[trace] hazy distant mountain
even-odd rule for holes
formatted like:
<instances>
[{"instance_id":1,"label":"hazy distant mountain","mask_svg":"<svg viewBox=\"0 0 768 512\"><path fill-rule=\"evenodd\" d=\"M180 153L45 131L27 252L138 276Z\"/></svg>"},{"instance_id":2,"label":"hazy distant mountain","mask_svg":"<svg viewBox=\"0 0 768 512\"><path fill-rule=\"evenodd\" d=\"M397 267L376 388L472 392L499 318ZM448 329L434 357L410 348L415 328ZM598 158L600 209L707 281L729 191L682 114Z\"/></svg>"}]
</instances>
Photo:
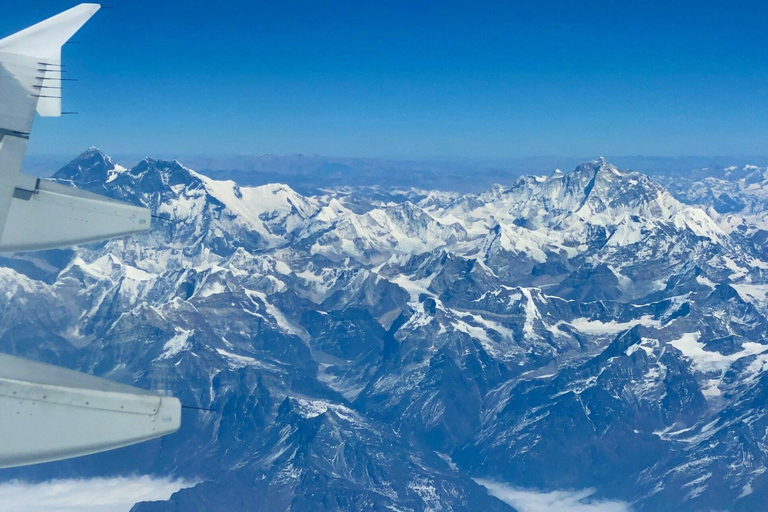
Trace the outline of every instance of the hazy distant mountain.
<instances>
[{"instance_id":1,"label":"hazy distant mountain","mask_svg":"<svg viewBox=\"0 0 768 512\"><path fill-rule=\"evenodd\" d=\"M579 165L573 172L521 178L478 194L404 188L341 187L307 196L282 183L254 186L214 180L174 162L147 159L128 170L93 148L55 174L58 181L151 207L160 218L148 236L3 259L0 277L7 293L0 295L0 349L177 395L185 403L213 411L186 411L181 432L162 440L106 454L5 473L8 478L139 473L170 474L204 481L164 502L137 505L134 511L335 510L512 510L473 481L479 477L542 490L596 488L597 496L630 502L635 510L757 510L768 497L768 372L768 255L765 250L765 170L749 169L725 176L691 175L686 185L665 187L642 173L619 170L602 158Z\"/></svg>"},{"instance_id":2,"label":"hazy distant mountain","mask_svg":"<svg viewBox=\"0 0 768 512\"><path fill-rule=\"evenodd\" d=\"M317 155L249 155L212 156L190 155L183 157L184 164L214 179L235 181L242 186L256 186L274 183L284 183L302 194L313 195L328 189L347 187L382 187L390 191L397 188L451 191L465 193L480 193L497 183L510 183L524 175L548 175L556 169L572 169L587 159L582 157L523 157L488 160L467 158L442 158L414 160L400 159L333 157ZM615 156L608 159L621 168L632 169L665 179L672 177L690 178L701 175L701 168L711 172L736 165L740 167L755 164L768 167L768 156L685 156L681 157ZM69 161L69 157L31 155L25 161L25 171L35 176L50 176ZM125 165L132 166L144 159L144 155L122 155L117 159Z\"/></svg>"}]
</instances>

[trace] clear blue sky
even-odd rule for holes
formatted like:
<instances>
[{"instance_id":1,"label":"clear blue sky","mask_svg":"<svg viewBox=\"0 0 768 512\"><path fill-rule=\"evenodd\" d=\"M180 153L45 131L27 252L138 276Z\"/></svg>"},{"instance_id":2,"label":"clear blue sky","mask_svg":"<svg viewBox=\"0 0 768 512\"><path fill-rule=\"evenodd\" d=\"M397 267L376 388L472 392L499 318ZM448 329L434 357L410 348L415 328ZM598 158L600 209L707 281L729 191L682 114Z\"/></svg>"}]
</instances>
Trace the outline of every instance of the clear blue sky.
<instances>
[{"instance_id":1,"label":"clear blue sky","mask_svg":"<svg viewBox=\"0 0 768 512\"><path fill-rule=\"evenodd\" d=\"M93 144L112 153L168 154L313 153L336 156L505 158L538 155L733 155L768 154L768 6L765 2L467 1L355 1L111 0L75 38L82 43L65 47L65 63L78 82L65 87L65 108L82 112L61 120L37 120L33 135L31 154L74 154ZM78 3L61 0L3 2L0 33L6 35Z\"/></svg>"}]
</instances>

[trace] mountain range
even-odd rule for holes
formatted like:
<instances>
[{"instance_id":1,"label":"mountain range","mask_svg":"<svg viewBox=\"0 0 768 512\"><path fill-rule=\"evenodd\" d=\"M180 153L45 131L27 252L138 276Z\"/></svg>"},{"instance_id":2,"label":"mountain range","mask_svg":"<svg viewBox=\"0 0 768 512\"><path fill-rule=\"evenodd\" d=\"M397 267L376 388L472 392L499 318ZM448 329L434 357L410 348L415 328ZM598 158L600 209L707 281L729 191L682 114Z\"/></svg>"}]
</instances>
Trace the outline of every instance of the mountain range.
<instances>
[{"instance_id":1,"label":"mountain range","mask_svg":"<svg viewBox=\"0 0 768 512\"><path fill-rule=\"evenodd\" d=\"M55 181L152 208L157 218L149 234L64 250L9 255L0 259L0 350L175 395L188 406L180 433L137 446L85 458L4 472L3 478L41 479L135 474L171 475L200 482L165 501L136 504L134 512L280 510L512 511L514 507L489 494L477 481L490 480L537 490L594 489L594 499L625 500L636 511L760 510L768 495L768 170L754 167L707 169L675 177L622 170L599 158L566 173L524 177L477 194L377 186L337 187L306 196L283 184L252 186L208 178L174 161L143 160L129 170L92 147L54 175Z\"/></svg>"}]
</instances>

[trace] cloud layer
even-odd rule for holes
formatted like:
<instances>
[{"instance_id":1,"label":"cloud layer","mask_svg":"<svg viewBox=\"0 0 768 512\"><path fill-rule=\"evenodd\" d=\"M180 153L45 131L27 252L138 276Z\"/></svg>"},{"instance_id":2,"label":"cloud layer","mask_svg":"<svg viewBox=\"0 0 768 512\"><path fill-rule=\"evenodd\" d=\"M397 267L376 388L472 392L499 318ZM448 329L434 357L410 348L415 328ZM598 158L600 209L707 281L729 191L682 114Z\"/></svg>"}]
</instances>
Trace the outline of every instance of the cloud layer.
<instances>
[{"instance_id":1,"label":"cloud layer","mask_svg":"<svg viewBox=\"0 0 768 512\"><path fill-rule=\"evenodd\" d=\"M13 481L0 484L0 510L19 512L128 512L135 503L142 501L162 500L167 499L175 492L194 483L180 480L162 479L143 476L74 480L57 480L39 483Z\"/></svg>"},{"instance_id":2,"label":"cloud layer","mask_svg":"<svg viewBox=\"0 0 768 512\"><path fill-rule=\"evenodd\" d=\"M544 492L517 488L489 480L478 479L477 482L487 488L489 493L519 510L519 512L631 512L631 507L626 503L618 501L607 501L591 499L595 491L591 489L576 491L558 491Z\"/></svg>"}]
</instances>

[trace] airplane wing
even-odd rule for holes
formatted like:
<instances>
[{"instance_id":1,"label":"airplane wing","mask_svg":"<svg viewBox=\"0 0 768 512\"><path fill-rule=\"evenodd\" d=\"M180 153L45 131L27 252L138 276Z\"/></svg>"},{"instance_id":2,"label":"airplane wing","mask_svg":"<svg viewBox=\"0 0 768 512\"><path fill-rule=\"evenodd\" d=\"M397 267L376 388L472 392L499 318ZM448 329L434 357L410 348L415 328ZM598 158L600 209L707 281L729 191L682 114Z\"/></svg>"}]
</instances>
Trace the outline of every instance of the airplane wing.
<instances>
[{"instance_id":1,"label":"airplane wing","mask_svg":"<svg viewBox=\"0 0 768 512\"><path fill-rule=\"evenodd\" d=\"M68 246L93 241L119 237L149 230L151 216L149 210L24 175L20 171L36 112L43 117L56 117L61 115L62 70L61 65L61 48L91 17L101 7L97 4L84 3L0 41L0 251L26 251Z\"/></svg>"},{"instance_id":2,"label":"airplane wing","mask_svg":"<svg viewBox=\"0 0 768 512\"><path fill-rule=\"evenodd\" d=\"M30 177L20 172L35 114L48 117L61 115L61 47L100 7L96 4L82 4L0 41L0 251L20 251L60 247L147 231L151 225L149 210L51 182ZM174 432L180 428L181 406L176 398L163 396L80 373L5 355L0 356L0 468L20 466L89 454L129 445Z\"/></svg>"},{"instance_id":3,"label":"airplane wing","mask_svg":"<svg viewBox=\"0 0 768 512\"><path fill-rule=\"evenodd\" d=\"M0 415L4 418L0 423L0 469L63 459L90 454L134 444L175 432L180 428L181 404L176 398L155 395L143 390L81 373L16 357L0 354Z\"/></svg>"}]
</instances>

